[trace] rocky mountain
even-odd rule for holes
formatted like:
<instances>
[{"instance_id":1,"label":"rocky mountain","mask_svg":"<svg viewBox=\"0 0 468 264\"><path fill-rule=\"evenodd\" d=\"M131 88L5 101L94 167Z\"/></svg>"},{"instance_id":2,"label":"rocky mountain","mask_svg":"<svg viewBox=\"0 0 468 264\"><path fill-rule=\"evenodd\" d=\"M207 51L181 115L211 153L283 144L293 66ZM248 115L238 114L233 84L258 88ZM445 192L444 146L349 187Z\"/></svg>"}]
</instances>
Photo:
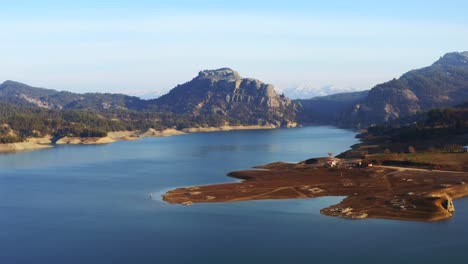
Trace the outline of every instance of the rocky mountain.
<instances>
[{"instance_id":1,"label":"rocky mountain","mask_svg":"<svg viewBox=\"0 0 468 264\"><path fill-rule=\"evenodd\" d=\"M340 123L350 126L366 126L372 124L377 124L394 121L402 118L404 119L435 108L448 107L458 105L468 100L468 52L456 52L446 54L430 66L421 69L413 70L404 74L398 79L394 79L388 82L380 84L371 89L365 98L343 113L343 117Z\"/></svg>"},{"instance_id":2,"label":"rocky mountain","mask_svg":"<svg viewBox=\"0 0 468 264\"><path fill-rule=\"evenodd\" d=\"M453 106L468 102L468 52L446 54L430 66L408 72L399 78L378 85L369 91L345 93L292 101L285 96L277 93L273 86L251 78L243 78L236 72L228 68L201 71L195 78L188 82L177 86L168 93L156 99L146 100L126 95L93 93L80 94L33 87L13 81L7 81L0 85L0 102L23 106L31 106L57 110L64 109L87 109L98 111L118 109L142 111L163 114L170 124L182 127L193 126L258 125L292 126L296 123L314 123L353 127L366 127L372 124L395 123L407 123L431 109Z\"/></svg>"},{"instance_id":3,"label":"rocky mountain","mask_svg":"<svg viewBox=\"0 0 468 264\"><path fill-rule=\"evenodd\" d=\"M342 118L344 111L350 109L357 103L365 99L369 92L370 91L361 91L357 92L339 93L331 95L315 97L310 99L301 99L293 101L298 105L297 122L304 124L318 124L339 125L342 120Z\"/></svg>"},{"instance_id":4,"label":"rocky mountain","mask_svg":"<svg viewBox=\"0 0 468 264\"><path fill-rule=\"evenodd\" d=\"M79 94L63 91L56 91L56 90L32 87L25 84L13 81L6 81L0 85L0 102L8 103L19 106L35 106L50 109L90 109L94 110L119 109L134 109L136 110L145 108L145 101L138 98L120 94L113 94L93 93Z\"/></svg>"},{"instance_id":5,"label":"rocky mountain","mask_svg":"<svg viewBox=\"0 0 468 264\"><path fill-rule=\"evenodd\" d=\"M170 91L169 93L149 102L149 103L159 111L164 112L171 112L177 114L189 114L194 116L207 115L215 115L231 124L239 123L245 124L285 126L290 126L295 124L296 116L296 105L289 99L282 95L277 94L273 86L252 78L243 78L236 72L228 68L223 68L215 70L208 70L202 71L193 79L185 84L179 85Z\"/></svg>"},{"instance_id":6,"label":"rocky mountain","mask_svg":"<svg viewBox=\"0 0 468 264\"><path fill-rule=\"evenodd\" d=\"M87 93L83 94L33 87L15 81L6 81L0 85L0 102L21 106L36 107L57 110L77 110L84 109L98 111L113 110L118 109L157 112L183 116L187 119L184 123L191 121L194 125L222 125L226 124L237 125L261 125L290 126L295 124L296 114L296 107L294 103L283 95L278 95L272 85L265 84L255 79L243 78L236 72L227 68L215 70L205 70L192 80L173 89L167 94L152 100L144 100L136 97L119 94Z\"/></svg>"}]
</instances>

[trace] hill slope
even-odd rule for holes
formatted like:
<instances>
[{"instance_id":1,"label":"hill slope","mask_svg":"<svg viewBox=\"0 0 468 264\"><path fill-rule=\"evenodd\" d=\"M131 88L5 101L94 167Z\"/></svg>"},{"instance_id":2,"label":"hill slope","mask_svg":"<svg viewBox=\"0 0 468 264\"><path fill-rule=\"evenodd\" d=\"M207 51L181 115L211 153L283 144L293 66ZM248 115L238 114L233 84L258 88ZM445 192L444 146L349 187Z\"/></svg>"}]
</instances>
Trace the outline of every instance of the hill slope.
<instances>
[{"instance_id":1,"label":"hill slope","mask_svg":"<svg viewBox=\"0 0 468 264\"><path fill-rule=\"evenodd\" d=\"M357 103L365 99L369 92L370 91L358 91L360 92L340 93L331 95L316 97L309 99L300 99L295 101L298 105L297 119L299 123L330 124L335 125L340 123L344 111L349 109Z\"/></svg>"},{"instance_id":2,"label":"hill slope","mask_svg":"<svg viewBox=\"0 0 468 264\"><path fill-rule=\"evenodd\" d=\"M350 125L367 125L377 123L391 122L400 118L407 118L429 110L435 108L454 106L462 103L468 100L468 52L458 52L446 54L433 64L431 66L416 70L406 73L399 78L376 86L370 90L368 96L360 102L355 104L349 112L345 113L342 123Z\"/></svg>"},{"instance_id":3,"label":"hill slope","mask_svg":"<svg viewBox=\"0 0 468 264\"><path fill-rule=\"evenodd\" d=\"M278 95L275 91L273 86L255 79L243 78L236 72L228 68L221 68L223 69L201 71L197 77L190 81L174 88L169 93L149 102L156 110L164 112L171 112L177 114L189 114L194 116L207 115L215 115L231 124L236 123L245 124L287 126L295 122L296 107L294 103L283 95Z\"/></svg>"},{"instance_id":4,"label":"hill slope","mask_svg":"<svg viewBox=\"0 0 468 264\"><path fill-rule=\"evenodd\" d=\"M185 84L177 86L166 95L154 100L145 100L135 97L119 94L113 94L91 93L81 94L34 87L14 81L6 81L0 85L0 103L6 103L1 107L6 110L10 105L25 108L27 115L46 112L37 110L31 113L30 109L36 108L46 110L62 111L69 110L89 110L100 114L103 118L126 119L133 115L132 125L139 125L134 122L145 124L141 127L175 127L180 128L193 127L222 126L227 124L234 125L264 125L287 126L295 123L296 105L282 95L276 94L273 87L254 79L241 78L237 72L225 68L220 70L203 71L191 81ZM13 108L21 113L21 109ZM0 115L0 119L7 116Z\"/></svg>"},{"instance_id":5,"label":"hill slope","mask_svg":"<svg viewBox=\"0 0 468 264\"><path fill-rule=\"evenodd\" d=\"M134 110L142 112L163 113L179 127L194 126L257 125L292 126L297 122L326 124L350 127L366 127L372 124L395 123L408 123L430 109L455 106L468 101L468 52L446 54L430 66L406 73L399 78L378 85L369 91L338 94L304 100L292 101L283 95L277 94L273 86L254 79L241 77L238 73L228 68L201 71L195 78L184 84L176 86L167 94L152 100L145 100L135 97L118 94L106 94L94 93L80 94L33 87L13 81L7 81L0 85L0 101L18 106L36 107L59 110L82 109L100 112L107 111L121 111Z\"/></svg>"},{"instance_id":6,"label":"hill slope","mask_svg":"<svg viewBox=\"0 0 468 264\"><path fill-rule=\"evenodd\" d=\"M89 109L93 110L120 109L142 109L145 105L145 101L135 97L119 94L88 93L84 94L78 94L69 92L33 87L29 86L25 84L13 81L6 81L0 85L0 102L8 103L19 106L35 106L50 109Z\"/></svg>"}]
</instances>

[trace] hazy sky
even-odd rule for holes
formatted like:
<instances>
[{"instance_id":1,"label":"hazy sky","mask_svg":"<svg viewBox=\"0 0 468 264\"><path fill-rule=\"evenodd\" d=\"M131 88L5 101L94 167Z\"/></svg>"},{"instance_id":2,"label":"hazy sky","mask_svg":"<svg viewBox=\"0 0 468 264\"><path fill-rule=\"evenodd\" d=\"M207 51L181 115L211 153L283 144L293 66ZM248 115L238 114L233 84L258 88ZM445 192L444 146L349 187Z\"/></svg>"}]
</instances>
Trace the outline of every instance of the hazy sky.
<instances>
[{"instance_id":1,"label":"hazy sky","mask_svg":"<svg viewBox=\"0 0 468 264\"><path fill-rule=\"evenodd\" d=\"M129 1L62 1L43 0L39 1L0 1L0 82L7 79L21 81L32 85L77 92L99 91L137 94L165 92L176 85L190 80L202 69L230 67L240 72L241 76L254 77L274 85L280 90L297 87L307 90L340 91L350 89L362 90L400 75L408 70L429 65L446 52L468 50L468 1L399 1L332 1L258 1L250 0L222 1L216 0L178 1L174 0L150 1L137 0Z\"/></svg>"}]
</instances>

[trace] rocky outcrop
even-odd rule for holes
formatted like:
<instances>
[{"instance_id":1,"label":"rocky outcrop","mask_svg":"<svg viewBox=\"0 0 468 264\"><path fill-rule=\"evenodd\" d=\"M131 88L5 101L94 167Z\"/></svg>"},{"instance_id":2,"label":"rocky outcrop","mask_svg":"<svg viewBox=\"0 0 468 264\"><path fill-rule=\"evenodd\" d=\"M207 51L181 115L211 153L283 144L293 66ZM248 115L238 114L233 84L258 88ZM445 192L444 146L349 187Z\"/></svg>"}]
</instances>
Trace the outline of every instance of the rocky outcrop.
<instances>
[{"instance_id":1,"label":"rocky outcrop","mask_svg":"<svg viewBox=\"0 0 468 264\"><path fill-rule=\"evenodd\" d=\"M246 125L264 125L285 126L289 123L295 121L296 107L294 103L283 95L278 95L272 85L266 84L258 80L249 78L243 78L236 72L228 68L221 68L223 69L201 71L194 79L173 89L167 94L151 102L160 111L164 112L166 111L178 114L189 114L195 116L211 116L215 115L221 118L223 122L234 123L238 123Z\"/></svg>"},{"instance_id":2,"label":"rocky outcrop","mask_svg":"<svg viewBox=\"0 0 468 264\"><path fill-rule=\"evenodd\" d=\"M98 111L117 110L129 110L161 112L161 113L183 115L193 121L191 125L209 126L234 125L264 125L285 126L295 122L296 108L295 104L283 95L278 95L273 86L252 78L243 78L236 72L228 68L224 68L216 70L203 70L192 80L173 89L167 94L157 99L151 100L143 100L139 98L118 94L109 94L93 93L79 94L34 87L14 81L6 81L0 85L0 102L21 106L36 107L59 110L60 109L84 109Z\"/></svg>"},{"instance_id":3,"label":"rocky outcrop","mask_svg":"<svg viewBox=\"0 0 468 264\"><path fill-rule=\"evenodd\" d=\"M116 140L112 138L108 137L88 137L84 138L80 137L65 137L56 141L55 144L61 145L66 144L76 145L79 144L89 145L100 144L106 144L115 142Z\"/></svg>"},{"instance_id":4,"label":"rocky outcrop","mask_svg":"<svg viewBox=\"0 0 468 264\"><path fill-rule=\"evenodd\" d=\"M456 52L446 54L429 67L411 71L396 79L378 85L369 91L339 94L305 100L292 101L283 95L277 94L273 86L251 78L244 78L237 72L229 68L201 71L192 81L176 86L167 94L152 100L145 100L125 95L92 93L80 94L33 87L13 81L6 81L0 85L0 102L22 106L32 106L51 109L88 109L100 112L119 109L159 112L169 117L168 122L162 125L168 127L186 127L190 126L211 127L246 125L275 126L288 126L295 123L317 123L353 127L365 127L369 125L395 121L403 119L407 121L421 113L434 108L454 106L468 101L468 52Z\"/></svg>"},{"instance_id":5,"label":"rocky outcrop","mask_svg":"<svg viewBox=\"0 0 468 264\"><path fill-rule=\"evenodd\" d=\"M181 135L185 134L184 132L174 129L168 129L158 130L151 128L144 131L140 132L139 131L138 136L143 137L163 137L177 135Z\"/></svg>"},{"instance_id":6,"label":"rocky outcrop","mask_svg":"<svg viewBox=\"0 0 468 264\"><path fill-rule=\"evenodd\" d=\"M106 136L116 141L123 141L134 140L138 140L140 137L139 131L131 131L128 130L124 131L118 131L108 132Z\"/></svg>"}]
</instances>

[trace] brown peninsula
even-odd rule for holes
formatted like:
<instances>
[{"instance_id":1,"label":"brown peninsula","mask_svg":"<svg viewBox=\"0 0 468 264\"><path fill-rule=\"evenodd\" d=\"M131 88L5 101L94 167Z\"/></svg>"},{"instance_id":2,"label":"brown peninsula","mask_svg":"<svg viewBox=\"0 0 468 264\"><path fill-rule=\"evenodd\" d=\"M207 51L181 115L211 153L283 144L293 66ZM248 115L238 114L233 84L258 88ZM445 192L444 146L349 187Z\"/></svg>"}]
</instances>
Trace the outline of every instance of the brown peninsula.
<instances>
[{"instance_id":1,"label":"brown peninsula","mask_svg":"<svg viewBox=\"0 0 468 264\"><path fill-rule=\"evenodd\" d=\"M341 203L320 210L324 215L354 219L376 218L422 221L434 221L450 218L454 213L453 200L468 195L468 172L433 170L415 168L380 166L360 168L356 160L332 159L336 163L340 165L333 168L325 167L331 162L330 158L318 158L300 162L296 164L279 162L257 167L253 170L230 172L229 176L243 180L239 182L182 188L170 191L162 196L166 202L188 205L195 203L218 202L232 202L252 200L275 199L313 198L327 196L347 196Z\"/></svg>"}]
</instances>

